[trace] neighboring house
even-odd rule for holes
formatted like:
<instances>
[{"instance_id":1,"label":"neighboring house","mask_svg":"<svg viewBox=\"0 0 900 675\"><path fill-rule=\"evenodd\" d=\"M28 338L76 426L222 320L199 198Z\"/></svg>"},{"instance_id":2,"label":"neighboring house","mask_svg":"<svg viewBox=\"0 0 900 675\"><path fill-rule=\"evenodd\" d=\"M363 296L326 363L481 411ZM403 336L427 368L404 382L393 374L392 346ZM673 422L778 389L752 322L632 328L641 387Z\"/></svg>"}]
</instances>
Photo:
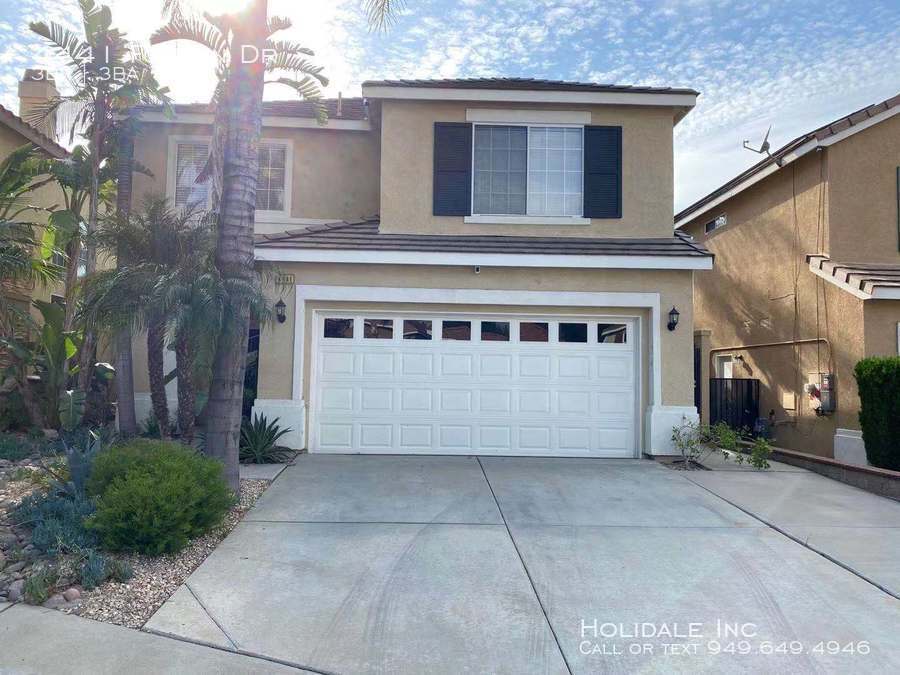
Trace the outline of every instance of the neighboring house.
<instances>
[{"instance_id":1,"label":"neighboring house","mask_svg":"<svg viewBox=\"0 0 900 675\"><path fill-rule=\"evenodd\" d=\"M693 107L698 93L687 89L612 86L522 79L365 82L361 98L330 100L328 124L317 125L312 106L301 102L265 102L260 158L256 258L274 266L287 284L285 321L262 330L256 409L293 428L288 444L315 452L486 454L629 457L670 452L672 427L698 415L693 403L693 273L712 268L713 257L701 246L673 233L673 128ZM135 194L164 191L178 204L207 203L208 189L193 182L208 153L212 117L207 106L177 106L174 118L147 110L135 155L156 177L136 176ZM143 357L136 355L135 382L146 392ZM139 416L149 410L148 395L139 394ZM678 325L668 329L672 308L681 313Z\"/></svg>"},{"instance_id":2,"label":"neighboring house","mask_svg":"<svg viewBox=\"0 0 900 675\"><path fill-rule=\"evenodd\" d=\"M864 450L858 419L859 403L853 368L862 357L898 354L900 327L900 95L863 109L799 137L677 215L675 226L716 254L716 269L695 275L695 328L703 417L710 420L710 377L760 380L759 415L773 418L777 446L865 464ZM822 400L807 384L822 390L824 375L831 375L834 410L823 415ZM715 383L717 389L738 387L741 383Z\"/></svg>"},{"instance_id":3,"label":"neighboring house","mask_svg":"<svg viewBox=\"0 0 900 675\"><path fill-rule=\"evenodd\" d=\"M0 106L0 161L4 161L12 152L29 143L48 157L60 159L70 156L68 152L53 139L52 120L38 128L28 123L23 117L27 117L36 103L58 95L54 86L49 81L32 79L42 71L28 70L19 85L20 116ZM24 309L34 299L49 300L54 293L61 293L60 288L20 283L4 283L1 292L9 299L20 304ZM49 208L63 204L63 195L56 185L47 185L27 195L27 202L41 208ZM46 213L35 211L23 213L19 218L41 223L46 222Z\"/></svg>"}]
</instances>

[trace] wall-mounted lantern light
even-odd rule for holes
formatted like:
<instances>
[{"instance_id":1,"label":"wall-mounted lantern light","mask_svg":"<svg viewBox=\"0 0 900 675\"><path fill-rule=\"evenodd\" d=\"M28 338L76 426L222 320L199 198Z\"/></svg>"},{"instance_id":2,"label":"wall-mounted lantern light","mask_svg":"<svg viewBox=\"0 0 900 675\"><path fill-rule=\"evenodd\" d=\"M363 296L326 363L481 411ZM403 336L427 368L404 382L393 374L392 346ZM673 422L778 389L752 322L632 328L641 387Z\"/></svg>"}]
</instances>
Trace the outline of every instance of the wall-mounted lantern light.
<instances>
[{"instance_id":1,"label":"wall-mounted lantern light","mask_svg":"<svg viewBox=\"0 0 900 675\"><path fill-rule=\"evenodd\" d=\"M673 307L668 314L669 320L667 325L668 331L674 331L678 323L680 315L676 308L673 305Z\"/></svg>"},{"instance_id":2,"label":"wall-mounted lantern light","mask_svg":"<svg viewBox=\"0 0 900 675\"><path fill-rule=\"evenodd\" d=\"M286 305L281 299L275 304L276 316L278 323L284 323L286 320Z\"/></svg>"}]
</instances>

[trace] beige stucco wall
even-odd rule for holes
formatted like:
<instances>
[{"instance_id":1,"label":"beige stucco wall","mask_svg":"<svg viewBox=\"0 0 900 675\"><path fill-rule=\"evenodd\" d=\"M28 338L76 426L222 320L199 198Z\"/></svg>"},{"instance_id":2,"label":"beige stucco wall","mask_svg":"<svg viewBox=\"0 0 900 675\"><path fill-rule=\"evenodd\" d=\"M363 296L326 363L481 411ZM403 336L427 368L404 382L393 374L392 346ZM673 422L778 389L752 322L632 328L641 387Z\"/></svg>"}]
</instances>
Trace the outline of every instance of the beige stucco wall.
<instances>
[{"instance_id":1,"label":"beige stucco wall","mask_svg":"<svg viewBox=\"0 0 900 675\"><path fill-rule=\"evenodd\" d=\"M898 345L898 325L900 325L900 300L890 301L866 301L864 310L865 330L865 356L897 356L900 352L900 345Z\"/></svg>"},{"instance_id":2,"label":"beige stucco wall","mask_svg":"<svg viewBox=\"0 0 900 675\"><path fill-rule=\"evenodd\" d=\"M630 106L565 106L510 104L488 106L482 103L415 101L384 101L382 110L381 229L386 232L410 232L430 234L481 234L541 236L605 237L670 237L673 214L673 109ZM622 190L623 214L622 219L593 219L590 225L501 225L465 224L462 216L434 216L432 198L433 166L433 127L435 122L465 122L467 109L476 107L557 109L591 112L591 124L623 126Z\"/></svg>"},{"instance_id":3,"label":"beige stucco wall","mask_svg":"<svg viewBox=\"0 0 900 675\"><path fill-rule=\"evenodd\" d=\"M764 417L773 409L777 420L776 439L780 446L828 456L833 452L833 434L837 427L858 429L858 402L852 368L863 353L863 302L810 273L805 255L827 250L827 207L820 220L820 199L828 207L828 191L818 177L828 174L831 157L822 153L812 153L791 164L688 224L684 229L717 255L714 270L695 273L695 328L709 330L709 350L730 348L725 353L743 357L745 365L734 363L734 377L757 377L761 383L760 415ZM837 413L829 417L816 417L802 388L812 373L834 372L837 391ZM804 345L744 349L740 346L822 337L829 341ZM721 214L727 215L728 225L706 236L702 225ZM704 378L704 403L709 402L708 380ZM784 405L792 394L796 405ZM705 351L702 358L708 363L710 351Z\"/></svg>"},{"instance_id":4,"label":"beige stucco wall","mask_svg":"<svg viewBox=\"0 0 900 675\"><path fill-rule=\"evenodd\" d=\"M866 129L828 148L828 177L830 188L830 255L835 260L845 262L881 262L900 263L900 242L898 238L898 218L897 169L900 165L900 114Z\"/></svg>"},{"instance_id":5,"label":"beige stucco wall","mask_svg":"<svg viewBox=\"0 0 900 675\"><path fill-rule=\"evenodd\" d=\"M364 281L366 287L441 288L461 289L620 292L660 292L661 299L662 404L680 406L693 405L691 271L537 269L483 268L477 276L470 267L443 267L376 265L304 264L282 264L278 266L281 272L293 274L297 284L355 286ZM290 399L292 392L294 326L293 321L294 293L293 288L283 295L277 289L271 289L273 296L283 298L288 307L288 322L264 327L261 332L258 395L259 399ZM519 312L527 314L561 314L559 307L501 307L428 305L428 311L470 311L479 314L492 311ZM564 313L647 316L646 310L621 308L567 308ZM678 306L681 316L678 328L673 333L665 329L667 310L673 306ZM304 347L304 400L308 400L310 342L306 340ZM422 311L426 306L399 304L391 308ZM329 307L354 307L362 309L373 305L328 303ZM306 336L311 335L311 312L307 312ZM648 363L644 330L644 364ZM308 303L312 310L322 303ZM647 392L647 382L642 391Z\"/></svg>"},{"instance_id":6,"label":"beige stucco wall","mask_svg":"<svg viewBox=\"0 0 900 675\"><path fill-rule=\"evenodd\" d=\"M379 134L377 130L361 131L273 127L265 127L262 134L263 139L290 139L293 148L291 218L335 220L353 220L377 214L379 203ZM153 177L136 175L134 189L136 204L146 193L162 193L166 191L167 179L169 136L210 136L210 126L201 125L145 123L135 144L135 158L152 171ZM256 229L261 232L291 230L291 223L270 223L260 214Z\"/></svg>"}]
</instances>

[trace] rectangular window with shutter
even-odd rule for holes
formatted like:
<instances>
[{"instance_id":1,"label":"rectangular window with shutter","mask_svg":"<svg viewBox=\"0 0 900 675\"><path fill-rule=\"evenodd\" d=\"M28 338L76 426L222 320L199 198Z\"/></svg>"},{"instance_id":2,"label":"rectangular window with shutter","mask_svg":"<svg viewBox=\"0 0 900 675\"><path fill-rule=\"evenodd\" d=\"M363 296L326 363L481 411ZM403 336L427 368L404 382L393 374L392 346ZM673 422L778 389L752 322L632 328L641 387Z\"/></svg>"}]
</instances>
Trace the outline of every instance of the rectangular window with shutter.
<instances>
[{"instance_id":1,"label":"rectangular window with shutter","mask_svg":"<svg viewBox=\"0 0 900 675\"><path fill-rule=\"evenodd\" d=\"M474 182L472 214L479 215L582 216L583 166L583 129L579 127L566 127L511 125L474 125Z\"/></svg>"}]
</instances>

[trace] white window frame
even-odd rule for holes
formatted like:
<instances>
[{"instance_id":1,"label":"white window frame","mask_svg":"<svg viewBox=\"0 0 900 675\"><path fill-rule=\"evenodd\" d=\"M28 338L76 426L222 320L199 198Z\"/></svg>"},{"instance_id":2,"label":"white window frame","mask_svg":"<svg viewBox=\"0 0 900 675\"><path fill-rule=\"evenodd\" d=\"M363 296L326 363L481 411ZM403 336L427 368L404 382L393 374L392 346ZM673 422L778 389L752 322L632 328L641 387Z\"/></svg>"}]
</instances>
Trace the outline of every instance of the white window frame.
<instances>
[{"instance_id":1,"label":"white window frame","mask_svg":"<svg viewBox=\"0 0 900 675\"><path fill-rule=\"evenodd\" d=\"M535 216L527 214L528 204L528 185L530 148L528 144L532 128L577 128L582 130L582 177L584 169L584 124L552 122L554 121L530 123L518 121L474 121L472 125L471 160L470 208L472 215L464 217L464 223L483 224L521 224L548 225L585 225L591 223L591 219L580 216ZM474 209L475 191L475 131L477 126L523 127L527 129L526 142L526 164L525 168L526 182L526 214L521 215L511 214L477 214ZM582 186L581 198L582 202L582 214L584 207L584 191Z\"/></svg>"},{"instance_id":2,"label":"white window frame","mask_svg":"<svg viewBox=\"0 0 900 675\"><path fill-rule=\"evenodd\" d=\"M175 204L176 196L177 158L178 146L182 144L195 143L204 143L211 147L211 136L176 135L168 137L167 175L166 180L166 196L172 206L176 208L181 208ZM208 210L211 206L211 191L208 191L207 198L207 203L203 208Z\"/></svg>"},{"instance_id":3,"label":"white window frame","mask_svg":"<svg viewBox=\"0 0 900 675\"><path fill-rule=\"evenodd\" d=\"M292 139L262 137L259 145L276 145L285 147L285 183L284 210L256 210L258 219L283 219L291 217L293 184L292 178L293 160L293 143ZM166 196L174 206L176 193L177 153L179 144L196 143L206 143L210 148L212 140L211 136L171 135L168 140ZM207 200L206 209L211 208L211 192Z\"/></svg>"},{"instance_id":4,"label":"white window frame","mask_svg":"<svg viewBox=\"0 0 900 675\"><path fill-rule=\"evenodd\" d=\"M710 235L720 229L727 226L727 214L722 213L712 219L705 221L703 227L705 235ZM711 222L714 226L710 229L707 229L707 227Z\"/></svg>"},{"instance_id":5,"label":"white window frame","mask_svg":"<svg viewBox=\"0 0 900 675\"><path fill-rule=\"evenodd\" d=\"M257 210L256 213L259 219L280 219L291 217L293 184L292 178L293 158L293 142L291 139L262 137L260 141L260 145L275 146L280 146L285 148L285 180L283 204L283 210Z\"/></svg>"}]
</instances>

